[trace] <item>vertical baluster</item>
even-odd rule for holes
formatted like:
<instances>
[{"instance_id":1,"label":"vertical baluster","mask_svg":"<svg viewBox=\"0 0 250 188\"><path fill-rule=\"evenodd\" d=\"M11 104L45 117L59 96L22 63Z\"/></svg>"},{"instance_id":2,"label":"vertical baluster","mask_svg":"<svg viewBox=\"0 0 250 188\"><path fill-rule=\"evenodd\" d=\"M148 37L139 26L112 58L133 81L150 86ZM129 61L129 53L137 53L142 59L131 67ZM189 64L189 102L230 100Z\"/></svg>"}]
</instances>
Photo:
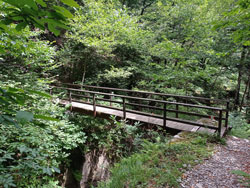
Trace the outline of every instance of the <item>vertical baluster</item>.
<instances>
[{"instance_id":1,"label":"vertical baluster","mask_svg":"<svg viewBox=\"0 0 250 188\"><path fill-rule=\"evenodd\" d=\"M69 92L69 97L70 107L70 111L72 111L72 107L73 109L72 104L72 94L70 90L68 90Z\"/></svg>"},{"instance_id":2,"label":"vertical baluster","mask_svg":"<svg viewBox=\"0 0 250 188\"><path fill-rule=\"evenodd\" d=\"M111 91L110 100L110 106L112 106L112 102L111 101L113 100L113 96L114 92Z\"/></svg>"},{"instance_id":3,"label":"vertical baluster","mask_svg":"<svg viewBox=\"0 0 250 188\"><path fill-rule=\"evenodd\" d=\"M166 128L166 118L167 113L166 109L167 111L166 107L166 103L164 103L164 109L163 122L163 127Z\"/></svg>"},{"instance_id":4,"label":"vertical baluster","mask_svg":"<svg viewBox=\"0 0 250 188\"><path fill-rule=\"evenodd\" d=\"M218 122L219 120L218 131L219 137L220 137L224 136L222 134L222 110L220 110L219 113L219 117Z\"/></svg>"},{"instance_id":5,"label":"vertical baluster","mask_svg":"<svg viewBox=\"0 0 250 188\"><path fill-rule=\"evenodd\" d=\"M48 90L51 92L49 92L51 96L53 93L53 87L52 87Z\"/></svg>"},{"instance_id":6,"label":"vertical baluster","mask_svg":"<svg viewBox=\"0 0 250 188\"><path fill-rule=\"evenodd\" d=\"M123 118L125 121L126 117L126 102L124 97L122 98L123 102Z\"/></svg>"},{"instance_id":7,"label":"vertical baluster","mask_svg":"<svg viewBox=\"0 0 250 188\"><path fill-rule=\"evenodd\" d=\"M69 92L69 102L72 103L72 95L70 89Z\"/></svg>"},{"instance_id":8,"label":"vertical baluster","mask_svg":"<svg viewBox=\"0 0 250 188\"><path fill-rule=\"evenodd\" d=\"M229 107L230 103L228 100L227 102L226 111L227 109L226 114L226 118L225 123L226 131L228 129L228 125L229 111Z\"/></svg>"},{"instance_id":9,"label":"vertical baluster","mask_svg":"<svg viewBox=\"0 0 250 188\"><path fill-rule=\"evenodd\" d=\"M94 117L96 117L96 102L95 93L93 93L93 109Z\"/></svg>"},{"instance_id":10,"label":"vertical baluster","mask_svg":"<svg viewBox=\"0 0 250 188\"><path fill-rule=\"evenodd\" d=\"M178 116L179 106L180 105L176 104L176 118L180 117ZM178 99L176 101L178 104Z\"/></svg>"}]
</instances>

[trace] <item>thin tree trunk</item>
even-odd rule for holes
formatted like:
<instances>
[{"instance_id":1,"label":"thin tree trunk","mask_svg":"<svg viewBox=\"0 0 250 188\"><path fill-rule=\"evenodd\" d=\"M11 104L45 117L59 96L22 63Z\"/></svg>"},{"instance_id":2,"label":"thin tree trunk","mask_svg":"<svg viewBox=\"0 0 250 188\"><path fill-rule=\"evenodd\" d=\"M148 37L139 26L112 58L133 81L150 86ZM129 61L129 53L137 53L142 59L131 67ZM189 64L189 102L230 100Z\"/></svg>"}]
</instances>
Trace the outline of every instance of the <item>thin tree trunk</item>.
<instances>
[{"instance_id":1,"label":"thin tree trunk","mask_svg":"<svg viewBox=\"0 0 250 188\"><path fill-rule=\"evenodd\" d=\"M216 83L218 78L221 74L223 69L223 68L222 66L214 81L212 84L212 87L214 87Z\"/></svg>"},{"instance_id":2,"label":"thin tree trunk","mask_svg":"<svg viewBox=\"0 0 250 188\"><path fill-rule=\"evenodd\" d=\"M242 99L240 107L240 111L241 111L244 104L244 100L247 93L249 89L250 81L250 74L248 77L248 81L247 81L244 93Z\"/></svg>"},{"instance_id":3,"label":"thin tree trunk","mask_svg":"<svg viewBox=\"0 0 250 188\"><path fill-rule=\"evenodd\" d=\"M142 16L143 15L145 10L147 10L145 9L149 7L154 3L152 2L146 5L146 1L148 0L144 0L142 9L141 10L140 16L141 15Z\"/></svg>"},{"instance_id":4,"label":"thin tree trunk","mask_svg":"<svg viewBox=\"0 0 250 188\"><path fill-rule=\"evenodd\" d=\"M237 87L235 97L234 104L234 108L236 111L239 104L240 98L239 100L240 96L240 92L241 84L242 77L242 73L241 69L239 69L238 76Z\"/></svg>"},{"instance_id":5,"label":"thin tree trunk","mask_svg":"<svg viewBox=\"0 0 250 188\"><path fill-rule=\"evenodd\" d=\"M247 97L246 97L248 101L250 98L250 83L249 83L248 88Z\"/></svg>"},{"instance_id":6,"label":"thin tree trunk","mask_svg":"<svg viewBox=\"0 0 250 188\"><path fill-rule=\"evenodd\" d=\"M84 71L83 72L81 85L83 85L85 80L86 70L86 63L84 63ZM81 87L82 89L82 86Z\"/></svg>"},{"instance_id":7,"label":"thin tree trunk","mask_svg":"<svg viewBox=\"0 0 250 188\"><path fill-rule=\"evenodd\" d=\"M242 77L243 66L246 54L246 46L243 46L243 49L241 55L240 63L238 67L238 80L235 97L234 104L234 108L236 111L240 103L240 92Z\"/></svg>"}]
</instances>

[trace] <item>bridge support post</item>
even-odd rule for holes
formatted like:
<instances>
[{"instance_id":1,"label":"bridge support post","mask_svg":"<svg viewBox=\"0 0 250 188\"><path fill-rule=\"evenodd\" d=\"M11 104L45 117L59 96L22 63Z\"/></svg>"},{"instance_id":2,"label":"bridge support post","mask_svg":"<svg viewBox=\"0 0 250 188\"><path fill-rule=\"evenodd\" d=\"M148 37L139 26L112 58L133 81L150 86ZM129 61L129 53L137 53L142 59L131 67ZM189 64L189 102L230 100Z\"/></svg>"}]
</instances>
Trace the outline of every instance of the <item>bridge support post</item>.
<instances>
[{"instance_id":1,"label":"bridge support post","mask_svg":"<svg viewBox=\"0 0 250 188\"><path fill-rule=\"evenodd\" d=\"M178 115L179 108L179 104L176 104L176 118L180 117ZM178 102L178 101L177 100L177 102Z\"/></svg>"},{"instance_id":2,"label":"bridge support post","mask_svg":"<svg viewBox=\"0 0 250 188\"><path fill-rule=\"evenodd\" d=\"M222 110L220 110L219 113L219 118L218 122L219 120L218 131L219 137L220 137L224 136L222 134Z\"/></svg>"},{"instance_id":3,"label":"bridge support post","mask_svg":"<svg viewBox=\"0 0 250 188\"><path fill-rule=\"evenodd\" d=\"M110 106L112 106L112 102L111 101L113 100L113 96L114 92L111 92L110 99Z\"/></svg>"},{"instance_id":4,"label":"bridge support post","mask_svg":"<svg viewBox=\"0 0 250 188\"><path fill-rule=\"evenodd\" d=\"M53 93L53 87L50 87L49 90L50 95L54 94Z\"/></svg>"},{"instance_id":5,"label":"bridge support post","mask_svg":"<svg viewBox=\"0 0 250 188\"><path fill-rule=\"evenodd\" d=\"M166 103L164 103L164 108L163 121L163 126L165 130L166 128L166 118L167 113L166 109L167 111L166 107Z\"/></svg>"},{"instance_id":6,"label":"bridge support post","mask_svg":"<svg viewBox=\"0 0 250 188\"><path fill-rule=\"evenodd\" d=\"M230 103L228 100L227 102L226 111L227 109L226 113L226 117L225 124L226 130L228 130L228 125L229 111L229 107Z\"/></svg>"},{"instance_id":7,"label":"bridge support post","mask_svg":"<svg viewBox=\"0 0 250 188\"><path fill-rule=\"evenodd\" d=\"M96 116L96 102L95 93L93 93L93 112L95 118Z\"/></svg>"},{"instance_id":8,"label":"bridge support post","mask_svg":"<svg viewBox=\"0 0 250 188\"><path fill-rule=\"evenodd\" d=\"M124 97L122 98L123 104L123 118L125 121L126 117L126 102Z\"/></svg>"},{"instance_id":9,"label":"bridge support post","mask_svg":"<svg viewBox=\"0 0 250 188\"><path fill-rule=\"evenodd\" d=\"M70 90L69 93L69 101L71 105L70 107L70 111L72 111L72 107L73 109L72 104L72 94Z\"/></svg>"}]
</instances>

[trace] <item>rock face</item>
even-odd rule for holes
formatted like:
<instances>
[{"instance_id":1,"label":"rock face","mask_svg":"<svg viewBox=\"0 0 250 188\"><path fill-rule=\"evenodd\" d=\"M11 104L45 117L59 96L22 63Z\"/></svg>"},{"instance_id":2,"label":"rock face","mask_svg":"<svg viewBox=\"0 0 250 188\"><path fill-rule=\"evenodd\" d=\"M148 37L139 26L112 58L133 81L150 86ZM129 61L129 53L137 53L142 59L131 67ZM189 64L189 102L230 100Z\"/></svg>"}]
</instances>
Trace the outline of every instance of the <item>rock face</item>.
<instances>
[{"instance_id":1,"label":"rock face","mask_svg":"<svg viewBox=\"0 0 250 188\"><path fill-rule=\"evenodd\" d=\"M110 167L110 163L108 160L106 152L102 150L94 150L87 153L83 156L83 155L79 149L73 151L71 157L70 155L71 164L69 168L65 171L62 182L61 186L64 188L88 188L92 185L95 186L97 185L99 181L103 181L108 179L109 175L108 167L109 168ZM76 171L77 173L77 177L76 177L75 173Z\"/></svg>"},{"instance_id":2,"label":"rock face","mask_svg":"<svg viewBox=\"0 0 250 188\"><path fill-rule=\"evenodd\" d=\"M83 188L87 188L91 186L89 185L97 185L97 182L107 180L109 176L109 172L108 169L110 165L109 160L108 162L107 156L105 151L97 151L95 150L85 154L85 161L82 168L82 178L80 182L80 187Z\"/></svg>"}]
</instances>

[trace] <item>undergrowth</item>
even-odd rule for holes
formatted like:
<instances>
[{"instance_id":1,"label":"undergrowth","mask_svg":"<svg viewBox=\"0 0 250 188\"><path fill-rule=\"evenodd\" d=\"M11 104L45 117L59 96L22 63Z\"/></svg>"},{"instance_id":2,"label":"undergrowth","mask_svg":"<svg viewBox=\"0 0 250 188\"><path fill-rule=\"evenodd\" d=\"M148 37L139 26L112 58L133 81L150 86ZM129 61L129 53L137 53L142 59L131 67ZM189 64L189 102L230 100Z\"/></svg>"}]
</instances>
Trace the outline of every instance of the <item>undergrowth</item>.
<instances>
[{"instance_id":1,"label":"undergrowth","mask_svg":"<svg viewBox=\"0 0 250 188\"><path fill-rule=\"evenodd\" d=\"M239 113L232 113L229 118L230 125L232 126L232 129L229 134L240 138L250 139L250 124L248 123L247 122L243 115Z\"/></svg>"},{"instance_id":2,"label":"undergrowth","mask_svg":"<svg viewBox=\"0 0 250 188\"><path fill-rule=\"evenodd\" d=\"M218 143L218 139L208 135L192 134L184 134L181 140L172 142L166 140L153 143L148 141L144 141L143 148L141 151L121 160L120 162L115 164L111 171L111 175L110 179L106 182L101 182L98 187L101 188L121 188L125 187L142 188L159 188L168 186L173 187L179 187L179 182L181 181L182 175L185 171L197 164L200 163L211 155L213 150L213 146Z\"/></svg>"}]
</instances>

